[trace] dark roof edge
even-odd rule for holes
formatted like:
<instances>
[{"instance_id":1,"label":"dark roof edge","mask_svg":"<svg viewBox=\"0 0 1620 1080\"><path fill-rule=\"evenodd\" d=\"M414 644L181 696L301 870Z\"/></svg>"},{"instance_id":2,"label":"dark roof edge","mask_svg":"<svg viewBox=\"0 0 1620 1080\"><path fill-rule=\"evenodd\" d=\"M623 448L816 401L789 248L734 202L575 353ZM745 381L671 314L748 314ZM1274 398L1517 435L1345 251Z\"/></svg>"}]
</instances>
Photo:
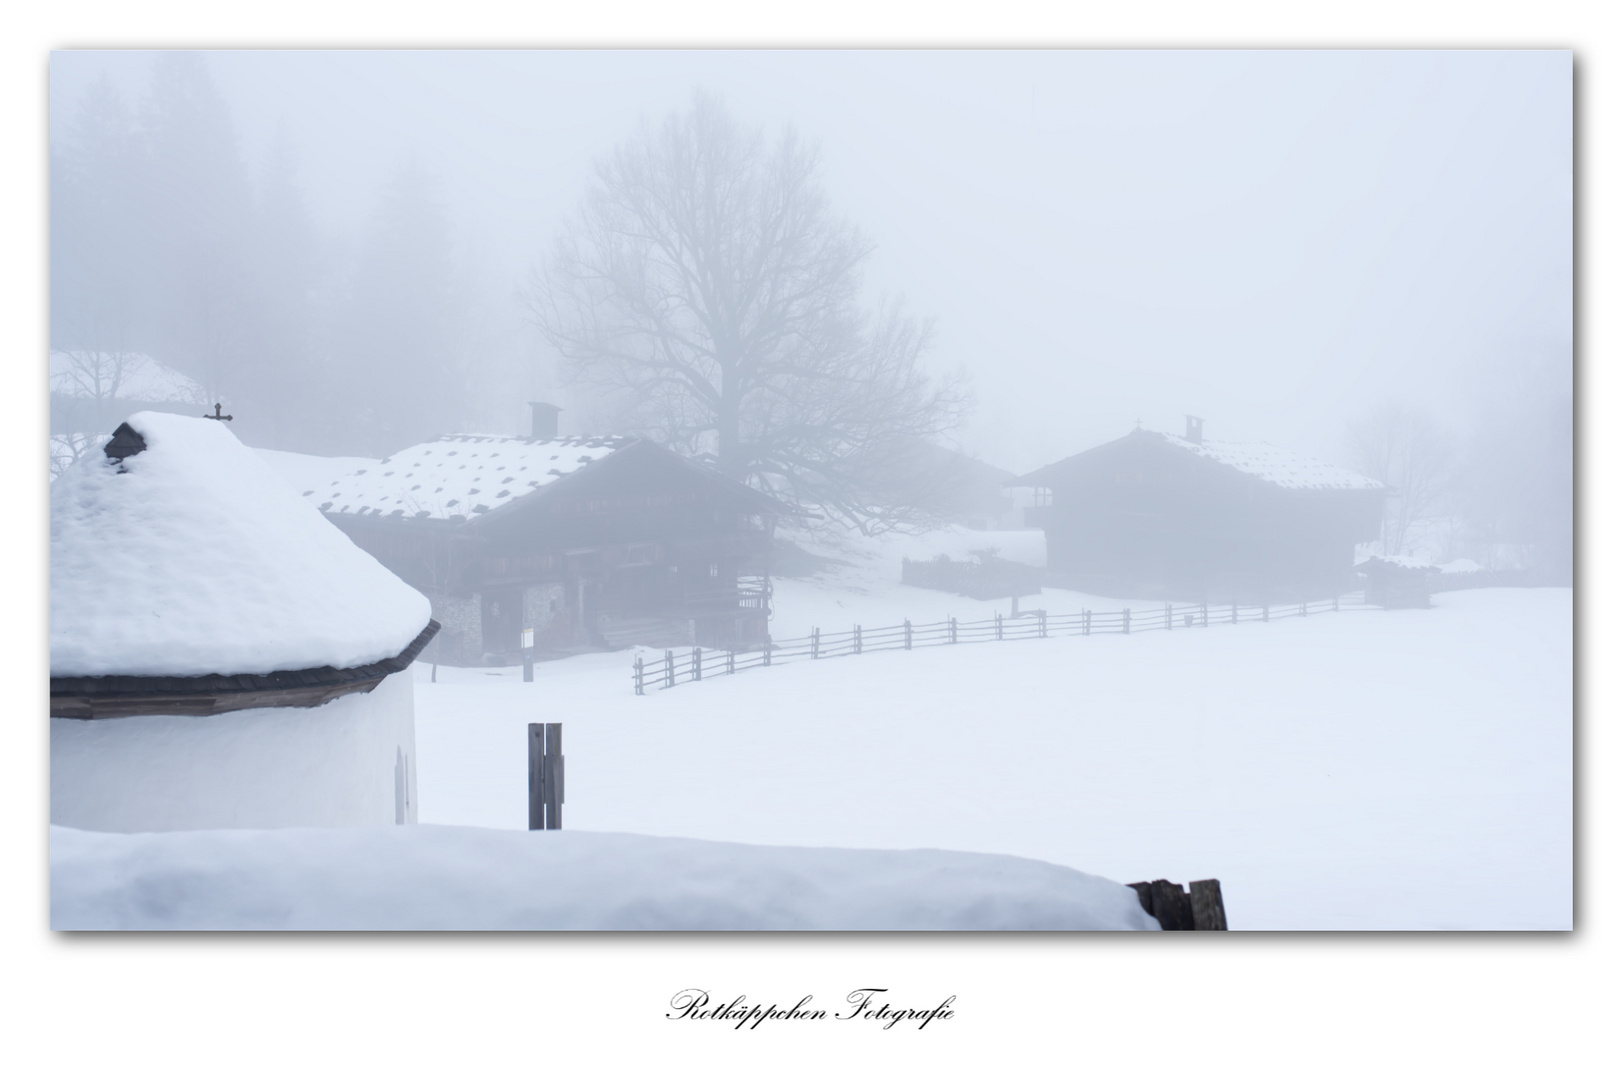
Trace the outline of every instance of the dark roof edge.
<instances>
[{"instance_id":1,"label":"dark roof edge","mask_svg":"<svg viewBox=\"0 0 1620 1080\"><path fill-rule=\"evenodd\" d=\"M1104 448L1137 436L1143 433L1153 435L1160 434L1137 428L1123 436L1096 445L1039 468L1033 471L1002 483L1002 488L1013 487L1044 486L1051 480L1051 475L1078 459Z\"/></svg>"},{"instance_id":2,"label":"dark roof edge","mask_svg":"<svg viewBox=\"0 0 1620 1080\"><path fill-rule=\"evenodd\" d=\"M339 669L328 666L255 675L51 677L51 717L91 720L140 715L209 715L251 708L280 707L314 707L351 693L370 691L389 675L406 670L441 628L439 623L431 618L422 631L396 656L365 665Z\"/></svg>"}]
</instances>

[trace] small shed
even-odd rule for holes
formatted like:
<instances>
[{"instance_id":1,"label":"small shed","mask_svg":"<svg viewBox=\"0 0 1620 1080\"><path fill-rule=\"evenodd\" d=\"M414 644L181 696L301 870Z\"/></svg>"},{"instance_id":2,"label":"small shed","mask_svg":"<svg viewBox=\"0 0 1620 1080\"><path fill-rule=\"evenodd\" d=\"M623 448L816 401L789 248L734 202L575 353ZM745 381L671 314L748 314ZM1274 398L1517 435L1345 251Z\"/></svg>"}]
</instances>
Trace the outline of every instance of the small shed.
<instances>
[{"instance_id":1,"label":"small shed","mask_svg":"<svg viewBox=\"0 0 1620 1080\"><path fill-rule=\"evenodd\" d=\"M1441 574L1440 568L1428 561L1409 556L1383 555L1370 557L1356 566L1357 573L1365 580L1365 601L1387 608L1426 608L1431 606L1431 594L1436 588L1436 580Z\"/></svg>"},{"instance_id":2,"label":"small shed","mask_svg":"<svg viewBox=\"0 0 1620 1080\"><path fill-rule=\"evenodd\" d=\"M84 456L51 487L51 822L105 832L401 824L416 820L413 688L408 667L437 631L427 600L354 545L217 420L141 411L119 426L99 452Z\"/></svg>"}]
</instances>

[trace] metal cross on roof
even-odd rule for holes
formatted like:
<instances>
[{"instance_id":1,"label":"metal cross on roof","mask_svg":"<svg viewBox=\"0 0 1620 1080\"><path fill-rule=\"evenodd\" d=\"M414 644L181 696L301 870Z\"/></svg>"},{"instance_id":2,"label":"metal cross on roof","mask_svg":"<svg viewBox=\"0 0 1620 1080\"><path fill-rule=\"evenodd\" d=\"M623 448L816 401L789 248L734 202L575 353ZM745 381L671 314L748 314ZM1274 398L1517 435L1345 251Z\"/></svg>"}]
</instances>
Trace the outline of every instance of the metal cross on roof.
<instances>
[{"instance_id":1,"label":"metal cross on roof","mask_svg":"<svg viewBox=\"0 0 1620 1080\"><path fill-rule=\"evenodd\" d=\"M230 421L234 418L230 415L221 415L221 404L216 402L214 415L203 414L203 418L212 419L223 421Z\"/></svg>"}]
</instances>

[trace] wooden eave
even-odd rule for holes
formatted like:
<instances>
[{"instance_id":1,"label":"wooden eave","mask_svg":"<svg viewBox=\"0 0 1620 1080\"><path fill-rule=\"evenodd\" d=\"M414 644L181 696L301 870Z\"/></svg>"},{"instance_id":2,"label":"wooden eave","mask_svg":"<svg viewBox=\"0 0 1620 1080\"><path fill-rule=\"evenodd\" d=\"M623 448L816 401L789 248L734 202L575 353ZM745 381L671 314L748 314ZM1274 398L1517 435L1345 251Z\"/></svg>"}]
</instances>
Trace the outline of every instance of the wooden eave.
<instances>
[{"instance_id":1,"label":"wooden eave","mask_svg":"<svg viewBox=\"0 0 1620 1080\"><path fill-rule=\"evenodd\" d=\"M431 618L419 635L398 655L375 663L340 669L328 666L255 675L51 677L51 717L98 720L144 715L209 716L231 711L275 707L313 708L349 694L369 692L388 676L407 669L440 629L441 625Z\"/></svg>"}]
</instances>

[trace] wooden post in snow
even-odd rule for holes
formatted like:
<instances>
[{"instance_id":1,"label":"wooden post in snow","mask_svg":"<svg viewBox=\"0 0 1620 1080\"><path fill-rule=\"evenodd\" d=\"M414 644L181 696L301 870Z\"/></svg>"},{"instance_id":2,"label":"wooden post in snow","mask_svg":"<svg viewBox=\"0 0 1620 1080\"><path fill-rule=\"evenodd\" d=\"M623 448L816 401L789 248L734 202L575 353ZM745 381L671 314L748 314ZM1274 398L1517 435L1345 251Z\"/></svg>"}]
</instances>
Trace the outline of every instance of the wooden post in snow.
<instances>
[{"instance_id":1,"label":"wooden post in snow","mask_svg":"<svg viewBox=\"0 0 1620 1080\"><path fill-rule=\"evenodd\" d=\"M909 651L912 647L912 628L910 620L906 619L904 622L904 648Z\"/></svg>"},{"instance_id":2,"label":"wooden post in snow","mask_svg":"<svg viewBox=\"0 0 1620 1080\"><path fill-rule=\"evenodd\" d=\"M1181 886L1162 878L1151 882L1137 882L1130 885L1136 892L1143 909L1159 921L1161 929L1168 931L1176 930L1225 931L1227 927L1219 881L1212 879L1191 882L1191 895Z\"/></svg>"},{"instance_id":3,"label":"wooden post in snow","mask_svg":"<svg viewBox=\"0 0 1620 1080\"><path fill-rule=\"evenodd\" d=\"M1228 930L1220 885L1218 879L1207 879L1188 883L1194 924L1193 929L1203 931Z\"/></svg>"},{"instance_id":4,"label":"wooden post in snow","mask_svg":"<svg viewBox=\"0 0 1620 1080\"><path fill-rule=\"evenodd\" d=\"M564 800L564 759L561 751L561 723L529 723L528 728L529 797L529 830L561 829L561 806Z\"/></svg>"}]
</instances>

